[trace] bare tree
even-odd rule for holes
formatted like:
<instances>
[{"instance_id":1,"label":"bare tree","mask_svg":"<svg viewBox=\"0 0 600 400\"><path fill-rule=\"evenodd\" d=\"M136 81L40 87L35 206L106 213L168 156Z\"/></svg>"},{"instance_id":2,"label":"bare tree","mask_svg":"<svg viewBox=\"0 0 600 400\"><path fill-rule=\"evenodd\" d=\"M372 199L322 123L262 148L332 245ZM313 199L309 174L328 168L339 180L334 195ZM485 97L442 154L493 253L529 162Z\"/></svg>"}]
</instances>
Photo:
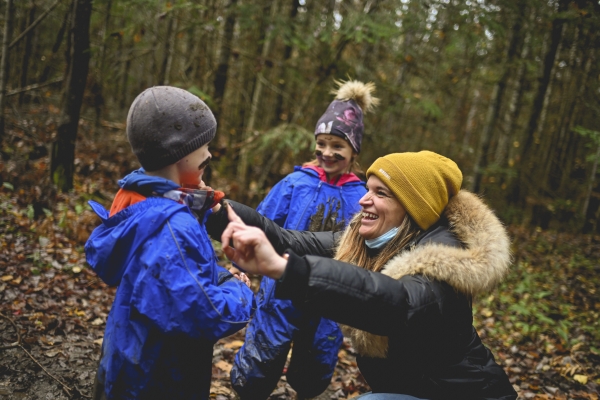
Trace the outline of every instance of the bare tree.
<instances>
[{"instance_id":1,"label":"bare tree","mask_svg":"<svg viewBox=\"0 0 600 400\"><path fill-rule=\"evenodd\" d=\"M7 0L7 6L6 10L4 32L2 44L2 56L0 62L0 143L3 142L5 134L5 122L4 111L6 100L6 96L9 65L8 65L10 37L12 33L12 29L14 10L14 5L13 0Z\"/></svg>"},{"instance_id":2,"label":"bare tree","mask_svg":"<svg viewBox=\"0 0 600 400\"><path fill-rule=\"evenodd\" d=\"M62 110L56 138L52 145L51 160L51 178L54 184L62 191L69 191L73 186L74 164L76 139L81 106L88 73L90 56L90 44L89 35L92 6L92 0L72 0L73 16L71 28L71 37L70 62L68 68L67 82L65 86L64 103Z\"/></svg>"}]
</instances>

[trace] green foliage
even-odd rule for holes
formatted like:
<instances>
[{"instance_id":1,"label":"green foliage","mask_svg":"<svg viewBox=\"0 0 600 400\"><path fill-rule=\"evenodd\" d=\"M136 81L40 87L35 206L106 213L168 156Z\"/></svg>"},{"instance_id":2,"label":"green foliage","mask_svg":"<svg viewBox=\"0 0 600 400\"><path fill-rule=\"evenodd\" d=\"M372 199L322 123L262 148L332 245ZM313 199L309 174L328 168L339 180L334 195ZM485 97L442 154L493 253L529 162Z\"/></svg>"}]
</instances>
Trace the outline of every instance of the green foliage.
<instances>
[{"instance_id":1,"label":"green foliage","mask_svg":"<svg viewBox=\"0 0 600 400\"><path fill-rule=\"evenodd\" d=\"M521 236L517 251L520 259L514 266L506 280L501 285L496 294L477 301L474 307L476 314L494 315L498 322L494 324L495 334L507 340L509 344L526 340L535 341L546 338L554 338L566 346L570 346L577 342L580 335L584 332L597 342L600 338L600 309L598 309L596 290L600 285L600 279L596 271L597 260L592 254L585 255L577 242L571 243L552 236L549 232L537 231L527 239Z\"/></svg>"},{"instance_id":2,"label":"green foliage","mask_svg":"<svg viewBox=\"0 0 600 400\"><path fill-rule=\"evenodd\" d=\"M293 158L311 148L314 138L314 133L309 131L301 126L294 124L281 124L260 135L256 141L250 145L250 151L254 156L258 156L266 160L274 154L282 154L289 158Z\"/></svg>"}]
</instances>

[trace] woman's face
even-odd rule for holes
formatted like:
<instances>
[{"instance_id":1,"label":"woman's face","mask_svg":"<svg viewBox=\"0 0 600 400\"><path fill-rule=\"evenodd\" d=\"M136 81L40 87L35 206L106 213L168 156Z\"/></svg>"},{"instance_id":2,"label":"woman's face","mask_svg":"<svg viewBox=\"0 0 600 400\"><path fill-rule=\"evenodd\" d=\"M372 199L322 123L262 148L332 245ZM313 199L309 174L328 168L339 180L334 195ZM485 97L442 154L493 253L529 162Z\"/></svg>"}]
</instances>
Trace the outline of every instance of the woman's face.
<instances>
[{"instance_id":1,"label":"woman's face","mask_svg":"<svg viewBox=\"0 0 600 400\"><path fill-rule=\"evenodd\" d=\"M335 178L349 171L354 151L348 142L340 137L328 134L319 134L316 138L316 147L315 151L320 167L324 169L330 180Z\"/></svg>"},{"instance_id":2,"label":"woman's face","mask_svg":"<svg viewBox=\"0 0 600 400\"><path fill-rule=\"evenodd\" d=\"M179 177L179 183L182 187L193 188L198 188L201 181L203 173L211 158L211 154L208 149L208 144L205 145L196 150L177 162L176 164Z\"/></svg>"},{"instance_id":3,"label":"woman's face","mask_svg":"<svg viewBox=\"0 0 600 400\"><path fill-rule=\"evenodd\" d=\"M378 177L372 175L368 178L367 185L367 193L358 201L362 208L362 214L361 225L359 229L359 233L365 240L374 239L384 234L395 227L399 227L406 215L406 211L392 193Z\"/></svg>"}]
</instances>

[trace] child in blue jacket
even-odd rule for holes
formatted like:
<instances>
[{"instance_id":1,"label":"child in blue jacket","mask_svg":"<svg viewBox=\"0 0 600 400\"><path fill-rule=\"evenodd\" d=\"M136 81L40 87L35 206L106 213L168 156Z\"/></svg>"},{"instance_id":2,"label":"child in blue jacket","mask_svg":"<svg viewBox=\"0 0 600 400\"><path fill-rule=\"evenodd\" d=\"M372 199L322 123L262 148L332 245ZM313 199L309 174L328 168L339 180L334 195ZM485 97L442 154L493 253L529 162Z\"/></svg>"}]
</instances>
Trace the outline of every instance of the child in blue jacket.
<instances>
[{"instance_id":1,"label":"child in blue jacket","mask_svg":"<svg viewBox=\"0 0 600 400\"><path fill-rule=\"evenodd\" d=\"M316 160L295 168L294 172L275 185L256 210L286 229L318 231L341 231L360 208L358 201L366 192L364 184L352 170L358 171L356 158L360 151L364 129L363 114L377 104L378 100L370 95L375 85L356 81L340 82L335 99L317 123L315 131L316 141ZM266 399L275 387L283 371L287 356L293 342L293 351L286 375L288 383L298 392L298 398L315 397L324 391L330 383L338 357L338 352L343 337L337 324L332 321L311 316L292 306L291 301L274 299L275 280L263 277L257 296L258 309L247 329L245 343L236 356L231 375L232 385L242 399Z\"/></svg>"},{"instance_id":2,"label":"child in blue jacket","mask_svg":"<svg viewBox=\"0 0 600 400\"><path fill-rule=\"evenodd\" d=\"M220 192L199 189L203 172L211 157L207 146L216 133L216 121L210 109L197 97L184 90L172 87L160 86L147 89L133 101L127 120L127 135L133 151L143 167L119 181L120 188L109 212L96 202L89 202L103 223L94 230L85 246L87 261L106 284L118 286L112 309L108 316L94 392L94 399L209 399L213 346L216 341L243 328L250 319L253 306L253 293L249 288L217 264L217 258L203 224Z\"/></svg>"}]
</instances>

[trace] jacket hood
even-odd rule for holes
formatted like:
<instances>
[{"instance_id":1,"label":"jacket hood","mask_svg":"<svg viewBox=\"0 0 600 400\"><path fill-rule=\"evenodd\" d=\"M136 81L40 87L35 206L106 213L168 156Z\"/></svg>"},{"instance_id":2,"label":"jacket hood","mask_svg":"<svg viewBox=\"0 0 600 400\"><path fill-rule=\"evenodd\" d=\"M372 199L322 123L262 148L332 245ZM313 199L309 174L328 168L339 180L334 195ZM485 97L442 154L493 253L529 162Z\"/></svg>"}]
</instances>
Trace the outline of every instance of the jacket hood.
<instances>
[{"instance_id":1,"label":"jacket hood","mask_svg":"<svg viewBox=\"0 0 600 400\"><path fill-rule=\"evenodd\" d=\"M156 176L147 175L144 169L142 168L134 171L118 181L119 186L123 189L140 193L147 196L154 192L154 193L163 194L168 191L177 189L181 186L168 179Z\"/></svg>"},{"instance_id":2,"label":"jacket hood","mask_svg":"<svg viewBox=\"0 0 600 400\"><path fill-rule=\"evenodd\" d=\"M421 274L431 279L445 281L458 291L472 297L489 291L502 281L509 269L511 263L510 242L508 235L503 225L491 210L475 194L462 190L449 201L444 213L449 222L451 231L465 247L455 248L433 243L418 246L391 259L382 270L382 273L396 279L409 275Z\"/></svg>"},{"instance_id":3,"label":"jacket hood","mask_svg":"<svg viewBox=\"0 0 600 400\"><path fill-rule=\"evenodd\" d=\"M102 224L93 231L85 245L86 260L102 280L109 285L113 286L118 285L128 264L128 259L134 255L139 247L143 245L171 216L185 206L168 199L152 197L138 203L131 205L112 217L104 207L95 201L89 201L90 206L102 220ZM148 225L148 218L143 215L151 212L153 225Z\"/></svg>"},{"instance_id":4,"label":"jacket hood","mask_svg":"<svg viewBox=\"0 0 600 400\"><path fill-rule=\"evenodd\" d=\"M459 248L437 243L420 244L411 250L403 252L391 259L380 272L397 280L407 275L422 275L434 280L445 281L458 291L470 297L489 291L502 281L508 272L511 263L510 242L508 235L503 225L490 209L474 194L463 190L451 199L443 212L449 222L450 230L464 246ZM381 358L386 357L388 349L388 338L350 327L344 327L344 332L351 337L353 346L360 355Z\"/></svg>"}]
</instances>

